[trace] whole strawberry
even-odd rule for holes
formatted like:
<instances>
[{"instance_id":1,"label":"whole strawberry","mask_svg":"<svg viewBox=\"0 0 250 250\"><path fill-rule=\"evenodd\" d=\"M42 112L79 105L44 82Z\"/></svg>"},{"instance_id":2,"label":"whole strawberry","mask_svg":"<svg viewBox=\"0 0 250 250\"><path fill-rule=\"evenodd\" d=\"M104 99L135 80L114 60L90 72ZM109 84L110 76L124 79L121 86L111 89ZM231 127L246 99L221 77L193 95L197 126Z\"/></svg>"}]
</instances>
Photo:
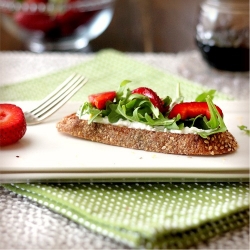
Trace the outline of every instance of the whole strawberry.
<instances>
[{"instance_id":1,"label":"whole strawberry","mask_svg":"<svg viewBox=\"0 0 250 250\"><path fill-rule=\"evenodd\" d=\"M24 115L22 109L15 105L11 104L0 104L0 146L4 146L12 144L16 142L21 139L24 135L26 131L26 123Z\"/></svg>"}]
</instances>

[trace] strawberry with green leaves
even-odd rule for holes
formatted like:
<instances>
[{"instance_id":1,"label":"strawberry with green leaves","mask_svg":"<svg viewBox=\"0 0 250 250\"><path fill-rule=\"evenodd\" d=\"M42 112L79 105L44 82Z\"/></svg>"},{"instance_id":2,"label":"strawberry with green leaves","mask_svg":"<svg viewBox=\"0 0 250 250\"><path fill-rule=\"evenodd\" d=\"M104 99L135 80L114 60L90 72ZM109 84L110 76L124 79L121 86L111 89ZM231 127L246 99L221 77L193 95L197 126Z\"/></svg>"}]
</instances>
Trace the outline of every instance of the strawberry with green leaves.
<instances>
[{"instance_id":1,"label":"strawberry with green leaves","mask_svg":"<svg viewBox=\"0 0 250 250\"><path fill-rule=\"evenodd\" d=\"M26 123L25 119L24 114L21 108L15 105L11 104L0 104L0 146L4 146L9 145L15 143L21 139L24 135L26 132Z\"/></svg>"}]
</instances>

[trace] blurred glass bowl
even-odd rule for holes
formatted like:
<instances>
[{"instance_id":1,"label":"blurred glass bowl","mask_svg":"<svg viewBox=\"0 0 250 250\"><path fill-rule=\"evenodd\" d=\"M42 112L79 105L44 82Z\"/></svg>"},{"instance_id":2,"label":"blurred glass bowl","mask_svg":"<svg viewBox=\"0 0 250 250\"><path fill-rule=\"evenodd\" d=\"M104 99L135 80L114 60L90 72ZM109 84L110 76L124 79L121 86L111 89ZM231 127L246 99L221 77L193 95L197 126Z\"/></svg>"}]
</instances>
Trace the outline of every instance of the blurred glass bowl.
<instances>
[{"instance_id":1,"label":"blurred glass bowl","mask_svg":"<svg viewBox=\"0 0 250 250\"><path fill-rule=\"evenodd\" d=\"M8 32L24 43L29 50L38 53L46 51L73 51L82 50L88 46L89 41L99 36L109 25L113 16L113 4L115 0L0 0L0 11L2 14L3 25Z\"/></svg>"}]
</instances>

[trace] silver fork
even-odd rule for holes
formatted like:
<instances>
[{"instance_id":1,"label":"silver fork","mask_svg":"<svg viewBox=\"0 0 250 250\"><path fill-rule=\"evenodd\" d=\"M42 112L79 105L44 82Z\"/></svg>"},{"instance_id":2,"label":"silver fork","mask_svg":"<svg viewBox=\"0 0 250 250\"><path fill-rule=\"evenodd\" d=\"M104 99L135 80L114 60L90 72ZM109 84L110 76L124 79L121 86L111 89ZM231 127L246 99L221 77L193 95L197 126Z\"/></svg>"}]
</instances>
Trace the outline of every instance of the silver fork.
<instances>
[{"instance_id":1,"label":"silver fork","mask_svg":"<svg viewBox=\"0 0 250 250\"><path fill-rule=\"evenodd\" d=\"M74 74L69 77L51 93L40 102L36 107L29 111L25 112L24 113L27 125L33 125L41 123L43 121L54 113L61 107L87 82L87 80L85 77L78 74Z\"/></svg>"}]
</instances>

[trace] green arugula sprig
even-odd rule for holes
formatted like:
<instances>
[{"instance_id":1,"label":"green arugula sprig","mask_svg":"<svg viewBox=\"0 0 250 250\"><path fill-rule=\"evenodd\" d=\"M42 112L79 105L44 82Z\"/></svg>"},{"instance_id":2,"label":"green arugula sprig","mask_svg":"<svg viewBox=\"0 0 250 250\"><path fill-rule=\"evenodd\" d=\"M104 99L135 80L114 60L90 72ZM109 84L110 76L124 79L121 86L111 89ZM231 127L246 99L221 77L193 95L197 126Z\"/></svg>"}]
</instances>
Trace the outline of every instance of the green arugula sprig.
<instances>
[{"instance_id":1,"label":"green arugula sprig","mask_svg":"<svg viewBox=\"0 0 250 250\"><path fill-rule=\"evenodd\" d=\"M206 97L206 101L208 105L211 117L209 121L204 115L203 120L203 121L205 125L207 128L200 132L197 133L201 136L201 137L206 138L210 135L221 132L223 132L227 131L227 128L222 117L221 116L216 107L213 103L212 100L209 95Z\"/></svg>"},{"instance_id":2,"label":"green arugula sprig","mask_svg":"<svg viewBox=\"0 0 250 250\"><path fill-rule=\"evenodd\" d=\"M198 102L205 102L207 97L209 96L213 101L216 92L217 91L213 89L202 93L196 97L195 101Z\"/></svg>"},{"instance_id":3,"label":"green arugula sprig","mask_svg":"<svg viewBox=\"0 0 250 250\"><path fill-rule=\"evenodd\" d=\"M244 132L249 136L250 136L250 131L247 126L244 125L241 125L237 127Z\"/></svg>"},{"instance_id":4,"label":"green arugula sprig","mask_svg":"<svg viewBox=\"0 0 250 250\"><path fill-rule=\"evenodd\" d=\"M148 97L140 94L133 94L128 87L130 80L124 80L120 85L116 93L116 99L112 102L107 102L105 110L100 110L92 106L89 102L85 102L79 110L79 116L86 114L91 115L87 123L91 123L98 117L107 117L110 124L115 123L120 120L127 120L131 122L139 122L157 128L165 128L169 130L182 130L185 126L198 128L203 130L196 132L202 137L207 138L207 136L220 132L223 132L227 130L226 126L216 107L215 106L212 101L216 90L211 90L207 92L204 92L197 97L195 101L207 101L211 116L209 120L207 118L200 115L184 122L180 120L180 115L172 119L168 119L167 114L165 116L152 104ZM177 103L183 102L184 99L180 91L180 86L178 86L178 94L176 100L174 101L168 96L163 99L165 104L171 106Z\"/></svg>"}]
</instances>

